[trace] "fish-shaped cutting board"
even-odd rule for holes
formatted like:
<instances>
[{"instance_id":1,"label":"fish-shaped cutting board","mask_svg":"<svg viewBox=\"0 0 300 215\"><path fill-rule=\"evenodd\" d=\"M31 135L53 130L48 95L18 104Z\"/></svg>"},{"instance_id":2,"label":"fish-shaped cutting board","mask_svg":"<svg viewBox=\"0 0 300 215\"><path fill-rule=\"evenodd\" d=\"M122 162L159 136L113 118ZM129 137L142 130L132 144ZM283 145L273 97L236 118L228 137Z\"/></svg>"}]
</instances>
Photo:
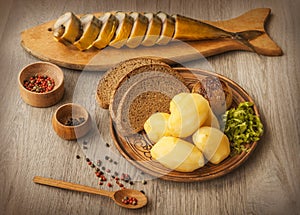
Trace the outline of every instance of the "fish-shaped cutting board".
<instances>
[{"instance_id":1,"label":"fish-shaped cutting board","mask_svg":"<svg viewBox=\"0 0 300 215\"><path fill-rule=\"evenodd\" d=\"M270 38L265 29L265 23L271 11L269 8L257 8L249 11L238 17L229 20L221 21L201 21L179 15L170 16L162 12L155 14L151 13L143 14L135 12L127 13L122 12L89 14L82 16L77 16L72 13L67 13L61 16L60 18L23 31L21 35L21 44L25 50L39 59L51 62L63 67L79 70L90 70L101 71L109 68L119 62L133 57L154 56L176 62L181 63L199 58L202 55L206 57L234 50L240 50L251 51L261 55L272 56L277 56L282 55L282 49ZM159 21L156 28L153 22L154 17ZM109 27L114 30L108 31L102 30ZM108 22L109 18L113 21ZM110 26L108 24L115 24Z\"/></svg>"}]
</instances>

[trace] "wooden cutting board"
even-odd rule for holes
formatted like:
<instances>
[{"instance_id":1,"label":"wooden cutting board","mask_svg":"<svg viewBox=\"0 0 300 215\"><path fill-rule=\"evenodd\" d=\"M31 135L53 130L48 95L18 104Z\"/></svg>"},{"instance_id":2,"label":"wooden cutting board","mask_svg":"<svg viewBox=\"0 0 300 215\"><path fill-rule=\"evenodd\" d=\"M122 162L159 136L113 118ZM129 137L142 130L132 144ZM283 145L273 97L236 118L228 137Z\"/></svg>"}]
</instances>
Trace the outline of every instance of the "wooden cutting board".
<instances>
[{"instance_id":1,"label":"wooden cutting board","mask_svg":"<svg viewBox=\"0 0 300 215\"><path fill-rule=\"evenodd\" d=\"M252 48L234 39L222 39L187 42L172 42L165 46L161 46L145 47L141 46L135 49L125 48L117 49L110 47L100 50L95 48L85 51L80 51L72 45L66 46L54 40L51 29L56 20L51 21L26 30L21 33L21 44L25 50L34 56L42 60L51 62L63 67L78 70L105 70L119 62L133 57L154 56L176 62L181 63L197 59L202 55L206 57L230 51L237 50L254 51L259 54L270 56L277 56L282 55L282 51L278 45L269 37L264 27L267 19L271 11L269 8L259 8L247 12L240 16L229 20L221 21L203 21L229 32L236 32L252 30L257 30L265 32L255 39L248 41L251 44ZM95 13L96 17L103 13Z\"/></svg>"}]
</instances>

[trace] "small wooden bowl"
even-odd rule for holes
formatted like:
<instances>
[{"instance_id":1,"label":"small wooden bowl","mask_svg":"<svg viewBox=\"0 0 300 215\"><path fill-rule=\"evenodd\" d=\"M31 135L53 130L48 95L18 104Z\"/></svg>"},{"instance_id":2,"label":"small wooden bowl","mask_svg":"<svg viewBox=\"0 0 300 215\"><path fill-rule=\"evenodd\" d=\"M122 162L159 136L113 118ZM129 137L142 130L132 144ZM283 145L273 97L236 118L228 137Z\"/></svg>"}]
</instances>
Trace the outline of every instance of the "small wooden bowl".
<instances>
[{"instance_id":1,"label":"small wooden bowl","mask_svg":"<svg viewBox=\"0 0 300 215\"><path fill-rule=\"evenodd\" d=\"M90 131L91 127L91 119L89 114L87 110L83 107L77 104L72 103L68 103L59 107L55 112L52 118L52 124L53 128L59 137L60 137L66 140L75 140L80 138L87 134ZM82 118L85 120L83 122L77 125L66 125L67 121L71 119L79 119Z\"/></svg>"},{"instance_id":2,"label":"small wooden bowl","mask_svg":"<svg viewBox=\"0 0 300 215\"><path fill-rule=\"evenodd\" d=\"M23 100L28 104L35 107L48 107L53 105L57 103L62 99L64 92L64 75L62 70L57 66L51 63L45 62L37 62L28 65L20 71L18 79L20 94ZM32 92L26 89L23 85L24 81L37 74L42 75L46 75L54 79L55 85L52 91L42 93Z\"/></svg>"}]
</instances>

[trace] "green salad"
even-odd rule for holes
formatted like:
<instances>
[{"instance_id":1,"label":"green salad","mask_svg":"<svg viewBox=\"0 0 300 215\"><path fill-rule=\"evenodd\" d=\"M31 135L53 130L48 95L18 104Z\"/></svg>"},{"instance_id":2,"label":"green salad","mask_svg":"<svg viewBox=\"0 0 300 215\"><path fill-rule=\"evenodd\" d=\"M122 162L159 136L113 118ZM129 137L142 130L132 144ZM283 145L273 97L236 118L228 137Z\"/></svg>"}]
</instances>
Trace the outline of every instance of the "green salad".
<instances>
[{"instance_id":1,"label":"green salad","mask_svg":"<svg viewBox=\"0 0 300 215\"><path fill-rule=\"evenodd\" d=\"M237 108L233 108L229 110L227 110L223 116L223 120L225 125L224 132L227 136L231 144L232 152L233 155L238 154L246 150L245 144L253 142L258 141L263 133L263 125L259 117L255 115L253 108L253 103L249 102L244 102L239 104Z\"/></svg>"}]
</instances>

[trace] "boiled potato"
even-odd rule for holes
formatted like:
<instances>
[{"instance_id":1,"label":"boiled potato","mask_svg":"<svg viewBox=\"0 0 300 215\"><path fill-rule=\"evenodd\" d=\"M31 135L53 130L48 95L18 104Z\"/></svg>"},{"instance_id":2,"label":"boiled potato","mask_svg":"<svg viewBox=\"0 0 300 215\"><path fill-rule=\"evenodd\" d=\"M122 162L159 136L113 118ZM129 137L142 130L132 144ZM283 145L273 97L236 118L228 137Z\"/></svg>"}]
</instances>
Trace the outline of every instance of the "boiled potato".
<instances>
[{"instance_id":1,"label":"boiled potato","mask_svg":"<svg viewBox=\"0 0 300 215\"><path fill-rule=\"evenodd\" d=\"M219 122L217 118L211 109L210 109L208 117L206 120L201 126L208 126L212 127L217 128L219 129L220 127Z\"/></svg>"},{"instance_id":2,"label":"boiled potato","mask_svg":"<svg viewBox=\"0 0 300 215\"><path fill-rule=\"evenodd\" d=\"M209 127L205 126L200 128L194 133L192 138L194 143L200 150L204 155L207 160L214 164L218 164L226 158L227 158L230 153L230 145L229 141L227 137L223 132L218 129L211 127Z\"/></svg>"},{"instance_id":3,"label":"boiled potato","mask_svg":"<svg viewBox=\"0 0 300 215\"><path fill-rule=\"evenodd\" d=\"M168 136L166 137L162 137L154 146L150 151L152 158L156 160L166 167L176 171L185 172L191 172L199 168L204 166L205 162L204 163L204 158L200 150L195 146L191 143L175 137Z\"/></svg>"},{"instance_id":4,"label":"boiled potato","mask_svg":"<svg viewBox=\"0 0 300 215\"><path fill-rule=\"evenodd\" d=\"M151 115L145 123L144 125L144 129L148 136L150 140L156 143L161 137L170 135L169 134L168 129L167 123L168 125L168 120L170 116L170 114L166 113L162 113L158 112Z\"/></svg>"},{"instance_id":5,"label":"boiled potato","mask_svg":"<svg viewBox=\"0 0 300 215\"><path fill-rule=\"evenodd\" d=\"M170 110L171 114L168 123L168 128L172 136L179 137L187 137L194 133L205 121L208 117L210 108L208 101L204 97L199 94L193 93L180 93L173 97L170 103Z\"/></svg>"}]
</instances>

